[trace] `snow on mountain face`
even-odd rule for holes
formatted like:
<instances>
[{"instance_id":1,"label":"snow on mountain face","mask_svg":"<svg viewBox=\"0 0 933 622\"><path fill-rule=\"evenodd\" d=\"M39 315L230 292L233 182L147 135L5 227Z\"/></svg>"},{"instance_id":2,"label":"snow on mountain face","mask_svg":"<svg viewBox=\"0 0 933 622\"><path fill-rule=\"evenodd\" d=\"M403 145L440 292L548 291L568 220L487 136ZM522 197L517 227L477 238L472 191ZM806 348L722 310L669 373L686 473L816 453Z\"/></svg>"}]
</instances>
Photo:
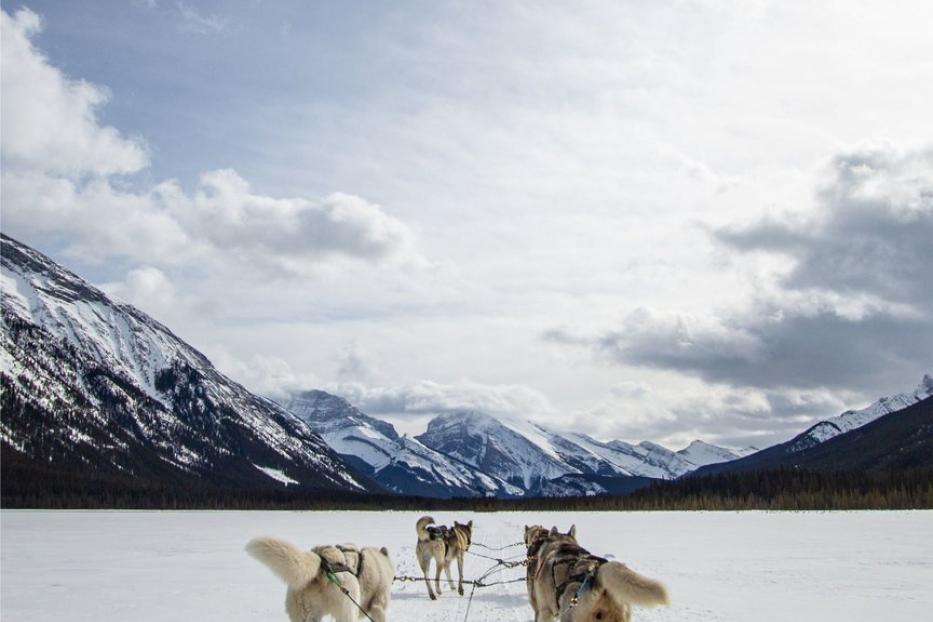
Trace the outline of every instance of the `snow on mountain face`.
<instances>
[{"instance_id":1,"label":"snow on mountain face","mask_svg":"<svg viewBox=\"0 0 933 622\"><path fill-rule=\"evenodd\" d=\"M471 411L459 411L438 416L430 421L426 431L416 438L427 446L527 490L533 490L543 481L576 471L560 460L559 456L542 437L535 435L531 439L509 427L491 416Z\"/></svg>"},{"instance_id":2,"label":"snow on mountain face","mask_svg":"<svg viewBox=\"0 0 933 622\"><path fill-rule=\"evenodd\" d=\"M851 410L829 419L816 424L790 442L787 451L791 453L810 448L838 435L860 427L890 413L901 410L933 395L933 377L926 373L917 388L910 392L882 398L862 410Z\"/></svg>"},{"instance_id":3,"label":"snow on mountain face","mask_svg":"<svg viewBox=\"0 0 933 622\"><path fill-rule=\"evenodd\" d=\"M697 467L734 460L748 454L752 449L736 451L713 445L696 439L685 448L678 451L677 454L681 456L689 462Z\"/></svg>"},{"instance_id":4,"label":"snow on mountain face","mask_svg":"<svg viewBox=\"0 0 933 622\"><path fill-rule=\"evenodd\" d=\"M506 419L499 420L477 412L454 412L437 417L429 423L427 431L416 438L431 448L483 469L532 493L542 493L574 486L583 481L580 476L594 478L617 477L642 477L674 479L701 466L686 456L650 442L633 445L620 441L602 442L580 433L558 432L537 424ZM735 455L708 444L708 454L719 451L723 460L734 459ZM578 493L591 493L594 487L592 483L575 488ZM563 477L559 486L552 481ZM706 455L702 459L713 460L712 455ZM695 458L699 459L700 453L697 449Z\"/></svg>"},{"instance_id":5,"label":"snow on mountain face","mask_svg":"<svg viewBox=\"0 0 933 622\"><path fill-rule=\"evenodd\" d=\"M344 399L319 390L312 390L293 394L282 403L285 408L304 421L327 442L329 446L340 454L356 456L374 469L382 468L389 463L396 449L399 437L392 425L364 414Z\"/></svg>"},{"instance_id":6,"label":"snow on mountain face","mask_svg":"<svg viewBox=\"0 0 933 622\"><path fill-rule=\"evenodd\" d=\"M489 494L513 496L528 494L545 496L601 494L637 485L641 478L671 479L679 477L703 465L738 458L738 452L697 441L678 453L648 441L634 445L620 441L601 442L584 434L559 432L532 422L512 419L497 419L479 412L463 411L440 415L430 422L426 432L414 439L399 436L391 424L365 414L343 399L322 391L294 393L283 405L312 426L334 450L385 486L402 493L441 496Z\"/></svg>"},{"instance_id":7,"label":"snow on mountain face","mask_svg":"<svg viewBox=\"0 0 933 622\"><path fill-rule=\"evenodd\" d=\"M555 432L553 436L565 438L568 448L573 447L578 453L594 455L598 458L600 468L588 472L593 475L605 475L608 471L615 475L647 477L665 479L675 478L694 467L663 446L647 442L634 445L618 440L602 442L584 434L576 433L559 434ZM564 452L564 459L569 462L573 462L568 450Z\"/></svg>"},{"instance_id":8,"label":"snow on mountain face","mask_svg":"<svg viewBox=\"0 0 933 622\"><path fill-rule=\"evenodd\" d=\"M4 452L14 451L25 459L54 468L117 472L141 478L194 478L219 485L252 486L281 485L286 480L308 488L363 490L370 486L353 473L307 425L271 401L256 396L218 372L202 354L178 338L162 325L131 306L113 303L105 294L36 251L2 235L0 370L3 411L0 426Z\"/></svg>"},{"instance_id":9,"label":"snow on mountain face","mask_svg":"<svg viewBox=\"0 0 933 622\"><path fill-rule=\"evenodd\" d=\"M409 437L400 437L392 424L364 414L344 399L323 391L313 390L293 394L283 404L287 409L310 425L336 452L355 464L385 487L403 494L442 497L465 496L521 496L524 491L476 468L446 456Z\"/></svg>"}]
</instances>

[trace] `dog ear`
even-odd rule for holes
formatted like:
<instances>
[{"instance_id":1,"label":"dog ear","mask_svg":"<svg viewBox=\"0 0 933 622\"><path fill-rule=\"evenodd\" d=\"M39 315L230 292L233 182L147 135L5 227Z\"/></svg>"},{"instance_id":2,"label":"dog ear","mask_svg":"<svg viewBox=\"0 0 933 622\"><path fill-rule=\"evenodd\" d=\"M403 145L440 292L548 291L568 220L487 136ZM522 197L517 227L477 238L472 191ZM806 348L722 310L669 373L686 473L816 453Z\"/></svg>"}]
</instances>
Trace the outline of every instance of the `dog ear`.
<instances>
[{"instance_id":1,"label":"dog ear","mask_svg":"<svg viewBox=\"0 0 933 622\"><path fill-rule=\"evenodd\" d=\"M575 538L576 532L576 530L575 525L571 525L567 535L571 537Z\"/></svg>"},{"instance_id":2,"label":"dog ear","mask_svg":"<svg viewBox=\"0 0 933 622\"><path fill-rule=\"evenodd\" d=\"M387 548L386 547L382 547L380 550L380 551L383 555L387 557L389 556L389 552Z\"/></svg>"},{"instance_id":3,"label":"dog ear","mask_svg":"<svg viewBox=\"0 0 933 622\"><path fill-rule=\"evenodd\" d=\"M467 526L472 529L473 523L472 519L468 521Z\"/></svg>"},{"instance_id":4,"label":"dog ear","mask_svg":"<svg viewBox=\"0 0 933 622\"><path fill-rule=\"evenodd\" d=\"M555 536L559 534L559 532L556 526L552 526L550 533L551 536Z\"/></svg>"}]
</instances>

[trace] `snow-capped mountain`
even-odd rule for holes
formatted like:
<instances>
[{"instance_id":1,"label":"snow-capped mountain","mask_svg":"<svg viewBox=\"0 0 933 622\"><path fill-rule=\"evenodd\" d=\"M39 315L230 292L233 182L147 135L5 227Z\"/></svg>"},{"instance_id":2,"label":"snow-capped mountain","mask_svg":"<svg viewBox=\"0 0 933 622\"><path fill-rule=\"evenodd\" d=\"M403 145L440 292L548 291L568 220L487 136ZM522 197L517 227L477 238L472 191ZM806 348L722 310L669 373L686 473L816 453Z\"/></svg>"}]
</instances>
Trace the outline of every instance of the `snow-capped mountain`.
<instances>
[{"instance_id":1,"label":"snow-capped mountain","mask_svg":"<svg viewBox=\"0 0 933 622\"><path fill-rule=\"evenodd\" d=\"M535 490L540 483L576 471L564 463L545 435L531 427L521 432L488 415L471 411L445 413L431 420L425 432L416 438L426 446L491 474L526 490Z\"/></svg>"},{"instance_id":2,"label":"snow-capped mountain","mask_svg":"<svg viewBox=\"0 0 933 622\"><path fill-rule=\"evenodd\" d=\"M695 440L685 448L676 453L697 467L706 466L706 465L731 461L751 454L759 450L753 447L736 450L724 448L710 444L700 440Z\"/></svg>"},{"instance_id":3,"label":"snow-capped mountain","mask_svg":"<svg viewBox=\"0 0 933 622\"><path fill-rule=\"evenodd\" d=\"M933 379L930 374L925 374L917 387L912 391L881 398L864 409L847 411L837 416L817 423L792 439L730 462L711 464L700 468L695 474L701 475L714 473L769 469L790 465L804 464L814 456L824 457L824 450L816 450L831 441L835 451L843 451L838 448L858 446L851 441L835 443L837 437L851 437L858 432L897 413L902 413L918 404L929 401L933 394ZM879 446L891 451L904 453L908 443L903 446L887 446L893 439L878 438ZM839 464L860 464L852 457L839 455L831 457ZM913 430L918 435L922 435L922 430ZM886 425L878 428L882 430L887 429Z\"/></svg>"},{"instance_id":4,"label":"snow-capped mountain","mask_svg":"<svg viewBox=\"0 0 933 622\"><path fill-rule=\"evenodd\" d=\"M534 423L509 419L498 419L478 412L452 412L433 419L425 432L416 438L427 446L483 470L525 490L530 494L601 494L607 492L607 478L639 478L672 479L696 469L702 461L735 459L736 453L709 445L705 453L695 446L692 455L686 456L650 442L644 442L634 445L620 441L602 442L583 434L559 432ZM714 451L719 451L720 458L713 458Z\"/></svg>"},{"instance_id":5,"label":"snow-capped mountain","mask_svg":"<svg viewBox=\"0 0 933 622\"><path fill-rule=\"evenodd\" d=\"M343 398L318 390L293 393L282 405L306 422L342 457L385 487L402 494L439 497L470 496L522 496L524 490L470 465L423 445L419 440L399 435L391 424L364 414Z\"/></svg>"},{"instance_id":6,"label":"snow-capped mountain","mask_svg":"<svg viewBox=\"0 0 933 622\"><path fill-rule=\"evenodd\" d=\"M801 451L826 441L838 435L860 427L890 413L901 410L919 402L933 395L933 377L925 373L920 383L913 391L882 398L865 408L858 410L849 410L835 417L817 423L803 433L791 440L788 446L788 452L794 452Z\"/></svg>"},{"instance_id":7,"label":"snow-capped mountain","mask_svg":"<svg viewBox=\"0 0 933 622\"><path fill-rule=\"evenodd\" d=\"M193 480L221 486L273 487L292 484L305 488L363 491L377 487L350 469L309 426L272 401L257 396L217 371L207 358L153 319L133 307L113 302L104 293L35 250L2 235L0 374L2 385L2 414L0 428L4 459L42 468L128 476L140 480Z\"/></svg>"}]
</instances>

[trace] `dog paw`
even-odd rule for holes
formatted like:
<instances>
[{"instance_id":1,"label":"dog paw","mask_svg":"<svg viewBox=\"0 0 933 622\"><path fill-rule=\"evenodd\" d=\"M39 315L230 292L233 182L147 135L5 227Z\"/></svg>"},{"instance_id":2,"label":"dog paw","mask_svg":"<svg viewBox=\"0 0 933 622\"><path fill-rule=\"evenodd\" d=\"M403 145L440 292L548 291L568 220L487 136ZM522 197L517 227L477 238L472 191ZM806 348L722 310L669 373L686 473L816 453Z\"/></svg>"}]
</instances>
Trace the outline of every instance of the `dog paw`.
<instances>
[{"instance_id":1,"label":"dog paw","mask_svg":"<svg viewBox=\"0 0 933 622\"><path fill-rule=\"evenodd\" d=\"M457 590L460 596L463 596L464 594L464 590L462 586L457 588L459 589Z\"/></svg>"},{"instance_id":2,"label":"dog paw","mask_svg":"<svg viewBox=\"0 0 933 622\"><path fill-rule=\"evenodd\" d=\"M437 600L437 596L433 593L430 593L429 595L431 600Z\"/></svg>"}]
</instances>

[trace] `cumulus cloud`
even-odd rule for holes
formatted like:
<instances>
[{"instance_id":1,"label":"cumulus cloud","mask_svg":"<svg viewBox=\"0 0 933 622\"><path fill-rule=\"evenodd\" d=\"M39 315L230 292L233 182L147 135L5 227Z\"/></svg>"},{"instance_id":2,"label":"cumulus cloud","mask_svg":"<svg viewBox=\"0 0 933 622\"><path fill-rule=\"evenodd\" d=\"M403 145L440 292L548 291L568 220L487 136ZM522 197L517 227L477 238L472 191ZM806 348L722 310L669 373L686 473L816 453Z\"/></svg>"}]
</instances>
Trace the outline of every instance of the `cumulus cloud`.
<instances>
[{"instance_id":1,"label":"cumulus cloud","mask_svg":"<svg viewBox=\"0 0 933 622\"><path fill-rule=\"evenodd\" d=\"M175 287L163 271L153 267L143 267L129 271L123 281L104 284L100 286L108 295L122 301L144 308L149 308L154 301L162 304L171 305L175 304L177 293Z\"/></svg>"},{"instance_id":2,"label":"cumulus cloud","mask_svg":"<svg viewBox=\"0 0 933 622\"><path fill-rule=\"evenodd\" d=\"M2 187L5 230L31 243L42 242L61 245L66 253L90 261L119 257L152 265L175 265L212 260L216 265L248 266L277 273L304 274L326 261L343 258L375 262L391 259L420 262L411 229L378 206L352 194L335 193L320 199L271 197L252 192L248 182L231 169L205 172L193 192L185 192L174 180L135 189L124 177L144 169L148 163L144 144L100 123L96 113L109 97L103 88L68 78L34 47L31 40L41 29L39 16L25 8L11 16L2 12L3 113L2 118Z\"/></svg>"},{"instance_id":3,"label":"cumulus cloud","mask_svg":"<svg viewBox=\"0 0 933 622\"><path fill-rule=\"evenodd\" d=\"M216 344L207 348L209 357L217 369L243 384L253 392L277 400L283 400L292 392L322 386L323 380L312 372L295 370L287 361L274 355L254 354L244 357L236 355L226 346Z\"/></svg>"},{"instance_id":4,"label":"cumulus cloud","mask_svg":"<svg viewBox=\"0 0 933 622\"><path fill-rule=\"evenodd\" d=\"M111 298L125 304L129 304L150 314L164 322L170 322L197 304L190 297L179 292L169 276L160 269L150 266L131 269L122 280L104 283L98 286Z\"/></svg>"},{"instance_id":5,"label":"cumulus cloud","mask_svg":"<svg viewBox=\"0 0 933 622\"><path fill-rule=\"evenodd\" d=\"M140 193L122 191L107 178L71 179L38 170L23 170L4 166L2 173L3 225L5 231L25 242L43 246L53 244L62 246L66 254L88 262L101 261L113 257L150 264L173 265L186 262L207 250L206 246L193 238L161 203L161 189L157 187Z\"/></svg>"},{"instance_id":6,"label":"cumulus cloud","mask_svg":"<svg viewBox=\"0 0 933 622\"><path fill-rule=\"evenodd\" d=\"M218 170L203 174L194 196L189 198L175 187L169 196L163 195L166 206L194 237L208 242L216 248L233 253L250 253L257 263L267 258L278 261L281 266L299 271L302 265L324 257L341 255L373 260L413 253L414 242L411 230L402 222L389 216L378 206L359 197L343 193L334 193L318 201L296 198L275 198L252 193L248 183L233 170Z\"/></svg>"},{"instance_id":7,"label":"cumulus cloud","mask_svg":"<svg viewBox=\"0 0 933 622\"><path fill-rule=\"evenodd\" d=\"M148 164L145 147L140 141L126 138L113 128L101 125L97 117L98 110L108 100L109 94L105 89L81 80L71 80L52 66L30 40L41 30L41 18L24 7L11 16L4 11L0 17L0 33L2 37L2 54L1 59L3 80L2 101L2 146L4 166L29 169L40 169L49 173L72 177L136 172Z\"/></svg>"},{"instance_id":8,"label":"cumulus cloud","mask_svg":"<svg viewBox=\"0 0 933 622\"><path fill-rule=\"evenodd\" d=\"M341 381L352 382L364 382L369 381L375 377L378 371L368 355L363 350L357 342L352 342L345 347L338 359L338 367L336 373L337 378Z\"/></svg>"}]
</instances>

